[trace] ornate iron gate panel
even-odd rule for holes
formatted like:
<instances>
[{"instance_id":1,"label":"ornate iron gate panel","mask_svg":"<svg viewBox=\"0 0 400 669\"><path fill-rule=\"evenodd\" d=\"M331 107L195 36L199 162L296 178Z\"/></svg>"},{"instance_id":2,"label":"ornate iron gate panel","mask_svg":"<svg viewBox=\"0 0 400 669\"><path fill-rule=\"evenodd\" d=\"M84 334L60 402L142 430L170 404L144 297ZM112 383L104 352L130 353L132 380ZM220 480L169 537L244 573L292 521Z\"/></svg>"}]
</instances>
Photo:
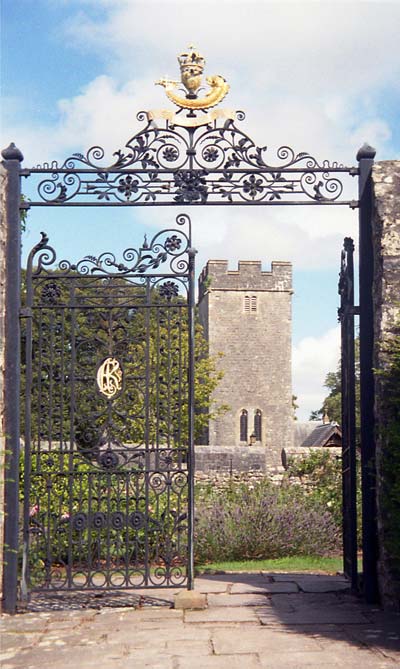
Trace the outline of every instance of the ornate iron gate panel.
<instances>
[{"instance_id":1,"label":"ornate iron gate panel","mask_svg":"<svg viewBox=\"0 0 400 669\"><path fill-rule=\"evenodd\" d=\"M358 311L354 304L354 271L353 260L354 244L352 238L345 238L342 252L339 285L340 302L339 317L341 325L341 373L342 395L342 479L343 501L343 552L344 572L351 581L353 590L358 588L357 552L357 496L356 473L356 404L355 381L355 354L354 317Z\"/></svg>"},{"instance_id":2,"label":"ornate iron gate panel","mask_svg":"<svg viewBox=\"0 0 400 669\"><path fill-rule=\"evenodd\" d=\"M138 249L126 249L120 262L108 251L97 258L88 255L74 265L64 259L55 266L56 254L45 234L29 255L26 283L26 318L24 524L23 595L40 590L188 586L193 577L192 550L193 349L193 310L194 252L191 248L190 218L185 215L177 217L178 229L164 230Z\"/></svg>"}]
</instances>

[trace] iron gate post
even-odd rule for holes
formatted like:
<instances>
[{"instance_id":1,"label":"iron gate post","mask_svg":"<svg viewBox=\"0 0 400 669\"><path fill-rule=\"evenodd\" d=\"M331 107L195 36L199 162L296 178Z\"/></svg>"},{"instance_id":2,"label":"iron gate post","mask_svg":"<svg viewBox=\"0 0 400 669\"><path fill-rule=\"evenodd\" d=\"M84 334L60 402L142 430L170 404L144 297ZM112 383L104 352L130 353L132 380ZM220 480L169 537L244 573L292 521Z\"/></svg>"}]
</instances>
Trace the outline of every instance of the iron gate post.
<instances>
[{"instance_id":1,"label":"iron gate post","mask_svg":"<svg viewBox=\"0 0 400 669\"><path fill-rule=\"evenodd\" d=\"M357 537L357 493L356 464L355 367L354 316L360 312L354 305L354 264L353 260L354 244L352 238L345 238L342 253L339 286L340 301L339 318L341 326L341 374L342 402L341 406L342 416L342 495L343 503L342 516L343 538L343 567L345 575L350 579L353 592L358 590Z\"/></svg>"},{"instance_id":2,"label":"iron gate post","mask_svg":"<svg viewBox=\"0 0 400 669\"><path fill-rule=\"evenodd\" d=\"M4 395L5 399L4 416L5 450L4 527L3 611L15 614L17 601L18 557L18 517L19 495L20 404L20 322L21 260L21 231L20 210L21 200L20 177L20 165L24 156L13 143L2 151L3 165L7 173L5 212L7 234L6 245L5 274L6 287L5 302L5 331L4 354L5 373L4 378Z\"/></svg>"},{"instance_id":3,"label":"iron gate post","mask_svg":"<svg viewBox=\"0 0 400 669\"><path fill-rule=\"evenodd\" d=\"M195 371L194 367L195 363L195 256L197 252L194 248L188 249L189 263L189 289L188 293L189 307L188 323L189 337L188 356L189 354L188 377L189 394L188 401L188 505L188 511L189 515L188 522L188 590L194 590L194 485L195 463L194 436L194 408L195 398L194 389Z\"/></svg>"},{"instance_id":4,"label":"iron gate post","mask_svg":"<svg viewBox=\"0 0 400 669\"><path fill-rule=\"evenodd\" d=\"M363 587L366 600L371 603L378 601L377 567L378 549L376 505L376 482L374 396L373 354L374 334L373 309L373 287L374 265L372 237L372 188L371 173L376 151L365 143L356 154L359 165L359 294L360 316L359 322L360 342L360 420L362 485L363 553Z\"/></svg>"}]
</instances>

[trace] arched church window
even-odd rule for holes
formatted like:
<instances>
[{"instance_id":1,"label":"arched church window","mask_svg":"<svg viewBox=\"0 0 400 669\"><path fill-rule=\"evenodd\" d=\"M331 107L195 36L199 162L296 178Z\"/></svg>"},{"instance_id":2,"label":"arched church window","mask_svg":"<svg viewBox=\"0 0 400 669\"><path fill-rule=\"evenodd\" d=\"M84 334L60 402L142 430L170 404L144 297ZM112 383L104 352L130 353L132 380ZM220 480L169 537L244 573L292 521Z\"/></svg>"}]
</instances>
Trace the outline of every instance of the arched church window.
<instances>
[{"instance_id":1,"label":"arched church window","mask_svg":"<svg viewBox=\"0 0 400 669\"><path fill-rule=\"evenodd\" d=\"M243 442L247 442L248 428L248 413L246 410L242 410L240 417L240 441Z\"/></svg>"},{"instance_id":2,"label":"arched church window","mask_svg":"<svg viewBox=\"0 0 400 669\"><path fill-rule=\"evenodd\" d=\"M250 296L246 295L244 298L244 312L246 313L250 313Z\"/></svg>"},{"instance_id":3,"label":"arched church window","mask_svg":"<svg viewBox=\"0 0 400 669\"><path fill-rule=\"evenodd\" d=\"M252 313L256 313L257 311L257 296L253 295L251 297L250 305L250 309Z\"/></svg>"},{"instance_id":4,"label":"arched church window","mask_svg":"<svg viewBox=\"0 0 400 669\"><path fill-rule=\"evenodd\" d=\"M256 410L255 414L254 415L254 434L256 438L256 441L261 441L262 439L262 413L260 410Z\"/></svg>"}]
</instances>

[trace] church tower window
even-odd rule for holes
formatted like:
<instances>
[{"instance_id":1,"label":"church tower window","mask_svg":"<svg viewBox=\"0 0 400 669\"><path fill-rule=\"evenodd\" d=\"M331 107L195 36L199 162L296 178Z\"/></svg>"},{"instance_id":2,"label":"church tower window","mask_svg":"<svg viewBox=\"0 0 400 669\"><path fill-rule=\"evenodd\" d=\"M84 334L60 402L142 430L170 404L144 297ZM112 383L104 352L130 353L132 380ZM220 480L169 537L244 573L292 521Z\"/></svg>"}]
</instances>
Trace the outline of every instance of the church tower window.
<instances>
[{"instance_id":1,"label":"church tower window","mask_svg":"<svg viewBox=\"0 0 400 669\"><path fill-rule=\"evenodd\" d=\"M243 409L240 416L240 441L243 442L247 442L248 430L248 412L244 409Z\"/></svg>"},{"instance_id":2,"label":"church tower window","mask_svg":"<svg viewBox=\"0 0 400 669\"><path fill-rule=\"evenodd\" d=\"M254 434L257 442L258 441L262 441L262 413L260 410L256 410L255 414L254 415Z\"/></svg>"},{"instance_id":3,"label":"church tower window","mask_svg":"<svg viewBox=\"0 0 400 669\"><path fill-rule=\"evenodd\" d=\"M245 295L244 300L244 312L249 314L250 313L257 313L257 296L255 295Z\"/></svg>"}]
</instances>

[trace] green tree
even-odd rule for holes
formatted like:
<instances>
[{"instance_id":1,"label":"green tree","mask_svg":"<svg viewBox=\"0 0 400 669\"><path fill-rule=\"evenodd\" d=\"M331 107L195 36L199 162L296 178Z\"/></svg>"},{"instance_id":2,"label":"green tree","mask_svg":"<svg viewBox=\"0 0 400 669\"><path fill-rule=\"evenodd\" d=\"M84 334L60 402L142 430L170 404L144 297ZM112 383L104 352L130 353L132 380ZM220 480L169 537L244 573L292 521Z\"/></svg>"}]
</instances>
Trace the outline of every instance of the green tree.
<instances>
[{"instance_id":1,"label":"green tree","mask_svg":"<svg viewBox=\"0 0 400 669\"><path fill-rule=\"evenodd\" d=\"M331 420L341 424L341 404L342 400L341 377L341 366L339 360L336 372L329 372L325 379L324 386L329 390L329 394L326 396L320 409L312 411L309 420L321 420L325 412ZM359 338L357 337L355 341L355 379L356 401L356 425L358 431L360 422L359 417L359 380L360 376L359 355Z\"/></svg>"},{"instance_id":2,"label":"green tree","mask_svg":"<svg viewBox=\"0 0 400 669\"><path fill-rule=\"evenodd\" d=\"M296 422L297 420L296 412L299 407L299 406L297 403L298 398L297 396L293 394L292 397L292 401L293 417Z\"/></svg>"},{"instance_id":3,"label":"green tree","mask_svg":"<svg viewBox=\"0 0 400 669\"><path fill-rule=\"evenodd\" d=\"M61 272L54 272L51 278L36 281L35 304L43 306L33 310L32 332L33 346L33 387L31 397L31 434L46 441L69 441L72 429L82 449L92 452L95 445L107 440L103 425L112 431L111 437L121 442L142 443L147 440L154 445L161 439L170 446L182 446L187 442L188 422L188 352L187 321L180 296L162 296L155 287L153 300L158 306L147 310L143 308L144 288L120 278L109 280L105 288L96 277L84 280L76 273L64 278ZM217 370L217 359L209 356L201 325L196 322L195 335L195 438L199 437L209 420L227 409L223 406L211 406L211 396L223 374ZM121 391L112 398L103 397L96 383L96 364L111 355L122 361L123 381ZM104 288L104 304L97 296ZM25 378L23 373L22 394L25 395ZM76 307L70 308L72 298ZM74 364L72 360L72 346L74 350ZM25 366L23 350L23 371Z\"/></svg>"}]
</instances>

